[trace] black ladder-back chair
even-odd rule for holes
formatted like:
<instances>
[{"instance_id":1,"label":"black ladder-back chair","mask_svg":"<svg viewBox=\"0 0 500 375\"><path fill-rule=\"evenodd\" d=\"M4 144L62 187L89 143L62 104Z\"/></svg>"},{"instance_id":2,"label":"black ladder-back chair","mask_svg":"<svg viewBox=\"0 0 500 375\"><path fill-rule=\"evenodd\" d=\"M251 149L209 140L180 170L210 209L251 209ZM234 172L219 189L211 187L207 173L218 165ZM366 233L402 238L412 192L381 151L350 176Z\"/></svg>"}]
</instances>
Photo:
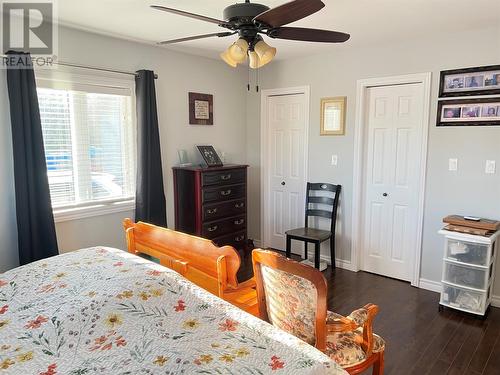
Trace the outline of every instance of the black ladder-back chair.
<instances>
[{"instance_id":1,"label":"black ladder-back chair","mask_svg":"<svg viewBox=\"0 0 500 375\"><path fill-rule=\"evenodd\" d=\"M286 231L286 255L289 259L291 255L291 240L297 240L305 242L305 258L308 259L308 243L315 243L315 268L319 269L320 261L320 244L330 238L330 247L332 268L335 268L335 233L337 214L338 203L341 190L341 185L336 185L325 183L311 183L307 182L305 217L305 227ZM330 220L331 224L330 231L317 229L309 227L309 217L322 217ZM311 196L311 193L317 191L328 192L334 194L334 197L320 196ZM324 209L310 208L311 203L315 205L319 204L331 206L328 210Z\"/></svg>"}]
</instances>

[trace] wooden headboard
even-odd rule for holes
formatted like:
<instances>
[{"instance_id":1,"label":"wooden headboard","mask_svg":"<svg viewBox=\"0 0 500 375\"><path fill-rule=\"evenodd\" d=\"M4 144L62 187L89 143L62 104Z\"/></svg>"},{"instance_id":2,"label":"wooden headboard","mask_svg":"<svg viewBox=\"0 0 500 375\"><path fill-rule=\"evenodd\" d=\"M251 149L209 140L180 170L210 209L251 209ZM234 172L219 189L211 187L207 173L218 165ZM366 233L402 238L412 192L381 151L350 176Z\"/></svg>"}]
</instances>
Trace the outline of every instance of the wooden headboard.
<instances>
[{"instance_id":1,"label":"wooden headboard","mask_svg":"<svg viewBox=\"0 0 500 375\"><path fill-rule=\"evenodd\" d=\"M158 259L162 265L176 271L194 283L216 295L222 298L225 290L238 288L237 275L241 262L238 252L232 246L217 247L212 241L142 222L135 223L129 219L124 219L124 226L126 235L128 251L135 254L145 254Z\"/></svg>"}]
</instances>

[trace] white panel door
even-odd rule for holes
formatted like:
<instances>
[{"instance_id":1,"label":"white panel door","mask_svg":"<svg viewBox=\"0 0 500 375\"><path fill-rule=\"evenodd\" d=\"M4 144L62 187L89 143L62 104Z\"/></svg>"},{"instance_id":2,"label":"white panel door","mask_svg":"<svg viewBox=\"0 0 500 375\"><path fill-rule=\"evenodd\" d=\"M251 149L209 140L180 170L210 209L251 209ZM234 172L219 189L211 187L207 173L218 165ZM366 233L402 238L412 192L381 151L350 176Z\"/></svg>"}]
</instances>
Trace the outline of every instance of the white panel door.
<instances>
[{"instance_id":1,"label":"white panel door","mask_svg":"<svg viewBox=\"0 0 500 375\"><path fill-rule=\"evenodd\" d=\"M367 128L367 139L365 159L364 185L365 189L363 211L363 270L407 281L411 280L416 248L421 163L423 150L424 104L424 84L409 84L405 85L388 86L369 88L366 112Z\"/></svg>"},{"instance_id":2,"label":"white panel door","mask_svg":"<svg viewBox=\"0 0 500 375\"><path fill-rule=\"evenodd\" d=\"M267 207L265 207L264 228L264 245L281 250L285 250L285 234L287 230L304 226L304 215L306 171L306 115L306 94L296 94L291 95L269 96L267 106L267 142L268 148L266 152L268 159L262 162L266 163L267 177ZM300 253L300 246L295 245L295 252Z\"/></svg>"}]
</instances>

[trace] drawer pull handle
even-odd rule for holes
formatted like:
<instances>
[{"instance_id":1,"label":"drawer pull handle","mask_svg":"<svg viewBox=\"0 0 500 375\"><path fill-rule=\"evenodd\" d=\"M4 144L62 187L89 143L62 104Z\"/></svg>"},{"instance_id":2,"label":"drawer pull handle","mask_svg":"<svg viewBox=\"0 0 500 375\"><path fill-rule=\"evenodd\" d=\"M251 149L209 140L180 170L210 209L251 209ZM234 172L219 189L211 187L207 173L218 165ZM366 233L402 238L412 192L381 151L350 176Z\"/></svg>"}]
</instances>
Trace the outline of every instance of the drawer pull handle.
<instances>
[{"instance_id":1,"label":"drawer pull handle","mask_svg":"<svg viewBox=\"0 0 500 375\"><path fill-rule=\"evenodd\" d=\"M238 242L242 241L242 239L243 241L245 237L243 236L237 236L236 238L235 236L235 241Z\"/></svg>"},{"instance_id":2,"label":"drawer pull handle","mask_svg":"<svg viewBox=\"0 0 500 375\"><path fill-rule=\"evenodd\" d=\"M209 228L208 229L209 232L213 232L217 230L218 228L218 226L216 225L214 226L213 226Z\"/></svg>"},{"instance_id":3,"label":"drawer pull handle","mask_svg":"<svg viewBox=\"0 0 500 375\"><path fill-rule=\"evenodd\" d=\"M233 206L238 209L243 208L245 204L243 203L238 203Z\"/></svg>"},{"instance_id":4,"label":"drawer pull handle","mask_svg":"<svg viewBox=\"0 0 500 375\"><path fill-rule=\"evenodd\" d=\"M213 214L217 213L217 208L212 208L214 209L208 209L207 212L209 214Z\"/></svg>"},{"instance_id":5,"label":"drawer pull handle","mask_svg":"<svg viewBox=\"0 0 500 375\"><path fill-rule=\"evenodd\" d=\"M228 175L222 175L220 176L221 180L226 181L230 179L231 179L232 175L230 174L226 174Z\"/></svg>"},{"instance_id":6,"label":"drawer pull handle","mask_svg":"<svg viewBox=\"0 0 500 375\"><path fill-rule=\"evenodd\" d=\"M246 221L243 219L238 219L240 220L235 220L234 223L236 225L240 225L244 223Z\"/></svg>"},{"instance_id":7,"label":"drawer pull handle","mask_svg":"<svg viewBox=\"0 0 500 375\"><path fill-rule=\"evenodd\" d=\"M222 191L219 193L223 196L227 196L231 194L232 190L230 189L228 190Z\"/></svg>"}]
</instances>

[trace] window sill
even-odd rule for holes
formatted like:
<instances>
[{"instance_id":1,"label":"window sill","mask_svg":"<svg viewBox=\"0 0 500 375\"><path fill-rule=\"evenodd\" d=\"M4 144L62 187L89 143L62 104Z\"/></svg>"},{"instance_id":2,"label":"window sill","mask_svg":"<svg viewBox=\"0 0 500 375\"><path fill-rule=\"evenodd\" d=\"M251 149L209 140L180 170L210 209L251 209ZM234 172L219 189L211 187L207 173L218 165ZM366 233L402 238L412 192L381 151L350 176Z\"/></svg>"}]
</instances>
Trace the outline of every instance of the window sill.
<instances>
[{"instance_id":1,"label":"window sill","mask_svg":"<svg viewBox=\"0 0 500 375\"><path fill-rule=\"evenodd\" d=\"M106 215L116 213L127 211L131 211L135 210L135 201L131 200L126 201L118 202L113 203L101 204L93 206L81 207L65 209L56 209L53 211L54 219L55 223L70 221L93 217Z\"/></svg>"}]
</instances>

